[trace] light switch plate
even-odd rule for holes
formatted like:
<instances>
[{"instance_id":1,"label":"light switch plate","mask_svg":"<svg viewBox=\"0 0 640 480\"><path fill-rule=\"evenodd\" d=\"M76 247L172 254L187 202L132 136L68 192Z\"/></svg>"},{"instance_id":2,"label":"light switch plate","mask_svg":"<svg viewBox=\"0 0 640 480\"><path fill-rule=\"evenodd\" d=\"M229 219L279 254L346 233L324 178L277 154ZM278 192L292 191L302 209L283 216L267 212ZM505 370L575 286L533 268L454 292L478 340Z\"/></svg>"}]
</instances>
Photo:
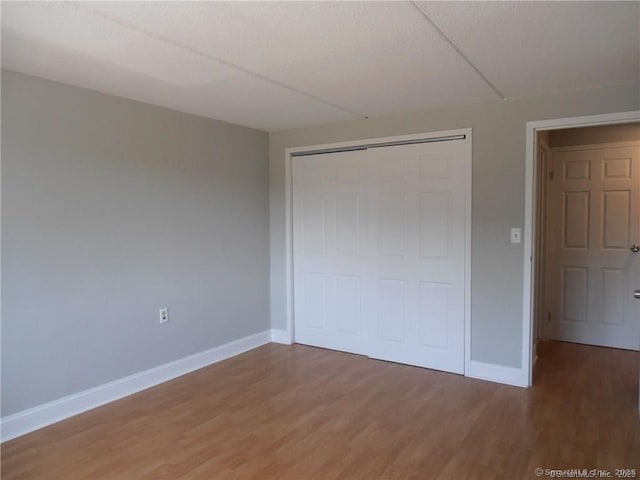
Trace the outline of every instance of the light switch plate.
<instances>
[{"instance_id":1,"label":"light switch plate","mask_svg":"<svg viewBox=\"0 0 640 480\"><path fill-rule=\"evenodd\" d=\"M517 244L521 243L521 229L519 228L511 228L510 238L512 244Z\"/></svg>"}]
</instances>

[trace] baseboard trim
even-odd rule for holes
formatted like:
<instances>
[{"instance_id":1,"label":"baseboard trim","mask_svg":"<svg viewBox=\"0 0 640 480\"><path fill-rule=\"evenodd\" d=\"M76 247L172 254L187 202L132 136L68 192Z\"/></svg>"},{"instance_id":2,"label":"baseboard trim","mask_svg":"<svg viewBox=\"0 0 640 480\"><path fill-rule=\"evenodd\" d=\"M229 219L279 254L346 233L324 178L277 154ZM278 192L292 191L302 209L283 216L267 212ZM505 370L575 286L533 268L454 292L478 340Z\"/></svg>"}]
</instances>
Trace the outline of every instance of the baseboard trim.
<instances>
[{"instance_id":1,"label":"baseboard trim","mask_svg":"<svg viewBox=\"0 0 640 480\"><path fill-rule=\"evenodd\" d=\"M165 382L199 369L248 351L268 343L272 341L272 332L267 330L168 363L86 390L5 417L0 420L0 439L4 442L100 406Z\"/></svg>"},{"instance_id":2,"label":"baseboard trim","mask_svg":"<svg viewBox=\"0 0 640 480\"><path fill-rule=\"evenodd\" d=\"M521 387L528 387L528 382L526 373L522 369L486 363L471 360L465 370L465 376L473 378Z\"/></svg>"},{"instance_id":3,"label":"baseboard trim","mask_svg":"<svg viewBox=\"0 0 640 480\"><path fill-rule=\"evenodd\" d=\"M279 329L271 329L271 341L274 343L284 344L288 345L292 344L292 342L288 331Z\"/></svg>"}]
</instances>

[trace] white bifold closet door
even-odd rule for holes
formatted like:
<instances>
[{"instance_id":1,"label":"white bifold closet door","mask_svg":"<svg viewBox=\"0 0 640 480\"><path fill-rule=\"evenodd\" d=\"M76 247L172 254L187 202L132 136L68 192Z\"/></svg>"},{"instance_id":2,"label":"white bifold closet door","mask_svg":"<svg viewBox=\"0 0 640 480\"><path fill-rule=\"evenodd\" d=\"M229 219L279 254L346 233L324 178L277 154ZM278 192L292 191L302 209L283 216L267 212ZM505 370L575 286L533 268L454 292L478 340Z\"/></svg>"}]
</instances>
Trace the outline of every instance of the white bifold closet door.
<instances>
[{"instance_id":1,"label":"white bifold closet door","mask_svg":"<svg viewBox=\"0 0 640 480\"><path fill-rule=\"evenodd\" d=\"M367 355L375 358L458 373L464 370L465 277L467 210L468 140L449 141L369 148L365 150L295 157L293 163L294 267L294 297L295 341L300 343Z\"/></svg>"}]
</instances>

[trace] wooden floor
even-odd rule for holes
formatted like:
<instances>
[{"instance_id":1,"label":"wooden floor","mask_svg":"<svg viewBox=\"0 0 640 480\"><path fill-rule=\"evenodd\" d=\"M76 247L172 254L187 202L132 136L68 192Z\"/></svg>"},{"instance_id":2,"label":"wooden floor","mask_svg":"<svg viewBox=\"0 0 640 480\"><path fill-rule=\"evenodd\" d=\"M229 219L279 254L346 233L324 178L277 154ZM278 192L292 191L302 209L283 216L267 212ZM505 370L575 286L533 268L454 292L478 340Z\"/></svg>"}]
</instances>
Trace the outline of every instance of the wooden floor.
<instances>
[{"instance_id":1,"label":"wooden floor","mask_svg":"<svg viewBox=\"0 0 640 480\"><path fill-rule=\"evenodd\" d=\"M638 353L548 341L542 345L533 389L522 389L310 347L271 344L6 443L2 445L2 478L75 479L202 478L313 479L335 478L364 479L390 478L442 479L501 478L516 479L537 478L533 469L596 468L610 470L615 479L615 469L634 468L640 479L640 422L638 416Z\"/></svg>"}]
</instances>

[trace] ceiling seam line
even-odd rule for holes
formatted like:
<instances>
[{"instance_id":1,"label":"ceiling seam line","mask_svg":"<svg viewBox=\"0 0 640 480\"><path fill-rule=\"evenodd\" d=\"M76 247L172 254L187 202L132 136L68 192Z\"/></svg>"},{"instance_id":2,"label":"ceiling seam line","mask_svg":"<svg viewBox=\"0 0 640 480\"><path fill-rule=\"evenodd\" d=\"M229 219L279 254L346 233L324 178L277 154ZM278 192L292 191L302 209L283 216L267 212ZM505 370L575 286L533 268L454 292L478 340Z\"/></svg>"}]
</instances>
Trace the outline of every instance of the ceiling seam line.
<instances>
[{"instance_id":1,"label":"ceiling seam line","mask_svg":"<svg viewBox=\"0 0 640 480\"><path fill-rule=\"evenodd\" d=\"M482 79L502 100L508 100L501 92L482 72L462 51L454 42L450 37L446 35L430 17L424 9L414 0L410 2L418 9L421 14L427 21L439 34L464 60Z\"/></svg>"},{"instance_id":2,"label":"ceiling seam line","mask_svg":"<svg viewBox=\"0 0 640 480\"><path fill-rule=\"evenodd\" d=\"M229 68L239 71L255 78L259 79L303 96L346 113L366 119L369 119L368 115L340 106L322 98L308 93L256 72L250 70L201 51L188 45L180 43L162 35L147 30L130 23L92 9L90 7L78 6L77 2L64 2L76 8L83 9L112 22L178 48L185 50L218 63Z\"/></svg>"}]
</instances>

